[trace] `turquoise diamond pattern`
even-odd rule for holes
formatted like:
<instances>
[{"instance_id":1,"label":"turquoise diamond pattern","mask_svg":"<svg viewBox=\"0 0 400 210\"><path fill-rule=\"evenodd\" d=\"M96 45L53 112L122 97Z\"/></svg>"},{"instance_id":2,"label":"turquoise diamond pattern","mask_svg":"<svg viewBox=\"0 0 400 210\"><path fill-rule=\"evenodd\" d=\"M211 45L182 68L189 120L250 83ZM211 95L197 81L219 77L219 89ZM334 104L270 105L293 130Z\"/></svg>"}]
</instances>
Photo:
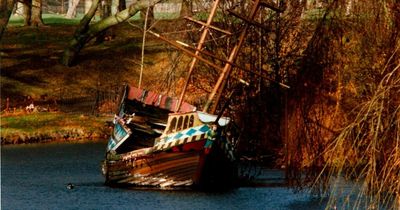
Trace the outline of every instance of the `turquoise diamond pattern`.
<instances>
[{"instance_id":1,"label":"turquoise diamond pattern","mask_svg":"<svg viewBox=\"0 0 400 210\"><path fill-rule=\"evenodd\" d=\"M179 139L183 136L185 135L181 133L179 133L175 135L173 139Z\"/></svg>"},{"instance_id":2,"label":"turquoise diamond pattern","mask_svg":"<svg viewBox=\"0 0 400 210\"><path fill-rule=\"evenodd\" d=\"M190 128L192 129L190 129L185 133L190 136L191 136L198 130L194 129Z\"/></svg>"},{"instance_id":3,"label":"turquoise diamond pattern","mask_svg":"<svg viewBox=\"0 0 400 210\"><path fill-rule=\"evenodd\" d=\"M208 131L209 129L209 127L205 125L204 125L198 130L203 133L204 133Z\"/></svg>"},{"instance_id":4,"label":"turquoise diamond pattern","mask_svg":"<svg viewBox=\"0 0 400 210\"><path fill-rule=\"evenodd\" d=\"M202 125L194 127L185 130L179 131L180 132L170 134L163 137L161 142L165 143L173 141L180 139L188 138L206 133L208 132L210 128L206 125Z\"/></svg>"}]
</instances>

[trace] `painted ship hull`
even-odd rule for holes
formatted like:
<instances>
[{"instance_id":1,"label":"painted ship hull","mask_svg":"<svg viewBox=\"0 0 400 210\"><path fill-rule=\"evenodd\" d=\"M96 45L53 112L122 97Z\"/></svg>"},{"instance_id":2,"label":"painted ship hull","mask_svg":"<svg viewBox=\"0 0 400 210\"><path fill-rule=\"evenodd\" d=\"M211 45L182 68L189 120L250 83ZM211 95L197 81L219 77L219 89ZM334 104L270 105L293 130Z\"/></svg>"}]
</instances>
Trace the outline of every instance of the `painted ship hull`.
<instances>
[{"instance_id":1,"label":"painted ship hull","mask_svg":"<svg viewBox=\"0 0 400 210\"><path fill-rule=\"evenodd\" d=\"M118 115L116 116L114 130L109 142L105 159L102 168L108 186L136 186L165 188L188 187L203 189L224 189L234 187L237 177L237 167L229 137L229 119L221 118L216 122L217 117L205 113L193 111L193 107L188 104L184 106L187 110L181 110L181 113L169 113L168 105L159 100L160 96L155 95L151 96L159 101L157 109L153 109L155 103L151 102L139 89L127 87ZM147 107L154 110L137 110L134 105L142 104L152 104ZM174 104L173 99L167 99L169 104Z\"/></svg>"}]
</instances>

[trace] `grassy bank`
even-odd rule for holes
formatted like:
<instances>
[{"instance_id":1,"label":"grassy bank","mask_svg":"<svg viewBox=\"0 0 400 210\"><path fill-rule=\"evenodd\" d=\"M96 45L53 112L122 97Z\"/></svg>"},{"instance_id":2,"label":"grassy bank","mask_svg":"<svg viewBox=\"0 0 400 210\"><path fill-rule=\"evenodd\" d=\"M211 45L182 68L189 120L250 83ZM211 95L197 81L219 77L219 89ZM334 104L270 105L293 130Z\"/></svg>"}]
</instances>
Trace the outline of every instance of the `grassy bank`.
<instances>
[{"instance_id":1,"label":"grassy bank","mask_svg":"<svg viewBox=\"0 0 400 210\"><path fill-rule=\"evenodd\" d=\"M94 43L94 40L87 44L80 54L77 65L70 67L60 64L63 51L71 38L79 22L79 18L70 20L58 15L44 14L43 19L46 25L36 28L22 26L23 20L19 17L12 17L0 43L0 60L1 72L0 76L1 92L1 111L6 109L15 110L13 114L1 113L1 144L12 144L42 142L58 140L74 140L104 138L111 133L106 122L111 120L113 116L94 117L90 115L94 111L111 113L110 109L102 110L106 105L115 104L115 96L111 94L103 95L125 84L137 84L139 76L141 57L142 32L136 27L128 23L123 23L112 28L109 33L116 34L111 39L99 44ZM148 89L156 89L165 84L164 75L168 74L167 68L171 62L168 56L169 51L165 44L157 38L149 36L146 41L143 80L142 87ZM56 110L58 112L25 113L21 111L32 102L37 107L50 107L51 111ZM169 22L159 22L157 27L164 28ZM182 75L176 74L173 79L179 80ZM93 109L95 102L100 99L98 106ZM66 114L69 112L80 113L78 114ZM141 21L132 23L139 25Z\"/></svg>"},{"instance_id":2,"label":"grassy bank","mask_svg":"<svg viewBox=\"0 0 400 210\"><path fill-rule=\"evenodd\" d=\"M107 122L111 120L113 116L99 116L99 117L83 115L59 113L41 112L36 113L22 114L13 113L15 114L2 114L0 123L1 127L1 144L13 144L34 143L54 141L90 140L99 139L107 139L107 137L111 131L110 126Z\"/></svg>"}]
</instances>

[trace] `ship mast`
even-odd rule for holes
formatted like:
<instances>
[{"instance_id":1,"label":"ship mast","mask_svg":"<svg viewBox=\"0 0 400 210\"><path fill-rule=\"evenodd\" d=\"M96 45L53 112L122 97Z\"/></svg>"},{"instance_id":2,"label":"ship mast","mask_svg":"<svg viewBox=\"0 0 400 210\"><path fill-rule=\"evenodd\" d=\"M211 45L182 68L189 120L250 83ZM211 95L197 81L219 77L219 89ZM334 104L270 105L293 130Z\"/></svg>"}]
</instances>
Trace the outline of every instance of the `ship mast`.
<instances>
[{"instance_id":1,"label":"ship mast","mask_svg":"<svg viewBox=\"0 0 400 210\"><path fill-rule=\"evenodd\" d=\"M249 27L249 24L246 24L243 30L240 35L238 43L236 44L232 50L227 62L226 63L215 86L214 87L203 109L203 112L209 112L213 114L215 113L218 104L221 97L221 95L226 84L226 82L229 76L232 69L232 63L234 63L241 47L247 34L247 31ZM253 20L258 10L260 1L256 0L254 3L253 7L248 19ZM211 110L208 110L212 107L211 106L214 99L215 97L215 101Z\"/></svg>"},{"instance_id":2,"label":"ship mast","mask_svg":"<svg viewBox=\"0 0 400 210\"><path fill-rule=\"evenodd\" d=\"M233 48L230 53L228 60L216 58L226 64L222 68L201 56L203 54L217 58L216 56L202 50L206 39L210 29L215 30L229 35L233 35L228 31L224 30L211 25L219 4L220 0L215 0L206 23L188 17L184 17L192 22L202 25L203 29L200 39L194 53L188 50L189 45L179 41L172 41L156 33L149 31L150 33L174 46L193 57L192 61L190 65L184 86L181 93L177 104L175 108L175 112L179 112L192 74L195 66L198 60L202 61L211 66L221 71L220 75L202 111L214 114L221 97L222 93L233 67L238 67L235 65L235 61L246 37L250 25L261 26L259 23L254 21L254 19L260 6L266 7L276 12L283 12L283 9L277 7L273 2L266 0L254 0L250 14L246 17L227 10L232 14L245 22L244 28L240 34L239 40ZM278 82L276 82L287 88L289 87ZM239 69L246 70L244 68L239 67Z\"/></svg>"},{"instance_id":3,"label":"ship mast","mask_svg":"<svg viewBox=\"0 0 400 210\"><path fill-rule=\"evenodd\" d=\"M199 21L195 21L191 19L190 20L194 21L194 22L202 24L204 28L201 36L196 49L195 54L197 56L194 56L190 65L188 74L183 88L176 107L175 112L178 112L182 103L185 94L193 71L196 64L198 60L197 57L199 54L203 46L205 40L209 31L209 28L213 19L218 6L220 0L216 0L214 3L209 16L206 23L204 24L203 24Z\"/></svg>"}]
</instances>

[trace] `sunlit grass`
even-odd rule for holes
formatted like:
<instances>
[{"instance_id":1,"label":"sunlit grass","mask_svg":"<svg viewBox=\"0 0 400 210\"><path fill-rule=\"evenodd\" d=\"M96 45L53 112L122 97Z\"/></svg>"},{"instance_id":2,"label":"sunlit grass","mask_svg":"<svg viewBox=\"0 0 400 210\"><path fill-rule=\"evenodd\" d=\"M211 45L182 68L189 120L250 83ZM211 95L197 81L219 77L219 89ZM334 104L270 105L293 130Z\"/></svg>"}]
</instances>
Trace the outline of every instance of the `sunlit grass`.
<instances>
[{"instance_id":1,"label":"sunlit grass","mask_svg":"<svg viewBox=\"0 0 400 210\"><path fill-rule=\"evenodd\" d=\"M79 14L74 18L66 18L65 15L59 14L42 14L42 18L45 25L61 26L64 25L78 25L84 14ZM24 25L24 18L25 17L21 16L12 15L9 20L8 26L15 27L20 27ZM160 20L171 19L175 19L179 17L179 13L155 13L154 16L155 19ZM133 20L140 20L142 16L138 13L136 14L129 19ZM92 21L96 22L100 20L100 16L95 16Z\"/></svg>"},{"instance_id":2,"label":"sunlit grass","mask_svg":"<svg viewBox=\"0 0 400 210\"><path fill-rule=\"evenodd\" d=\"M1 130L2 144L7 143L12 143L16 140L24 142L24 141L29 142L29 138L48 138L56 140L60 138L71 137L77 139L84 138L97 137L108 134L106 122L112 119L110 116L98 116L100 117L75 114L57 113L46 112L28 113L21 111L18 113L2 113L0 122Z\"/></svg>"},{"instance_id":3,"label":"sunlit grass","mask_svg":"<svg viewBox=\"0 0 400 210\"><path fill-rule=\"evenodd\" d=\"M75 18L69 19L67 17L66 19L64 15L54 14L43 14L42 17L44 24L49 25L74 25L78 24L83 15L79 15ZM17 16L13 15L12 17L11 15L8 25L11 26L23 26L24 24L24 18L21 16Z\"/></svg>"},{"instance_id":4,"label":"sunlit grass","mask_svg":"<svg viewBox=\"0 0 400 210\"><path fill-rule=\"evenodd\" d=\"M24 20L22 16L18 16L12 15L9 20L8 25L9 26L23 26L24 22Z\"/></svg>"}]
</instances>

